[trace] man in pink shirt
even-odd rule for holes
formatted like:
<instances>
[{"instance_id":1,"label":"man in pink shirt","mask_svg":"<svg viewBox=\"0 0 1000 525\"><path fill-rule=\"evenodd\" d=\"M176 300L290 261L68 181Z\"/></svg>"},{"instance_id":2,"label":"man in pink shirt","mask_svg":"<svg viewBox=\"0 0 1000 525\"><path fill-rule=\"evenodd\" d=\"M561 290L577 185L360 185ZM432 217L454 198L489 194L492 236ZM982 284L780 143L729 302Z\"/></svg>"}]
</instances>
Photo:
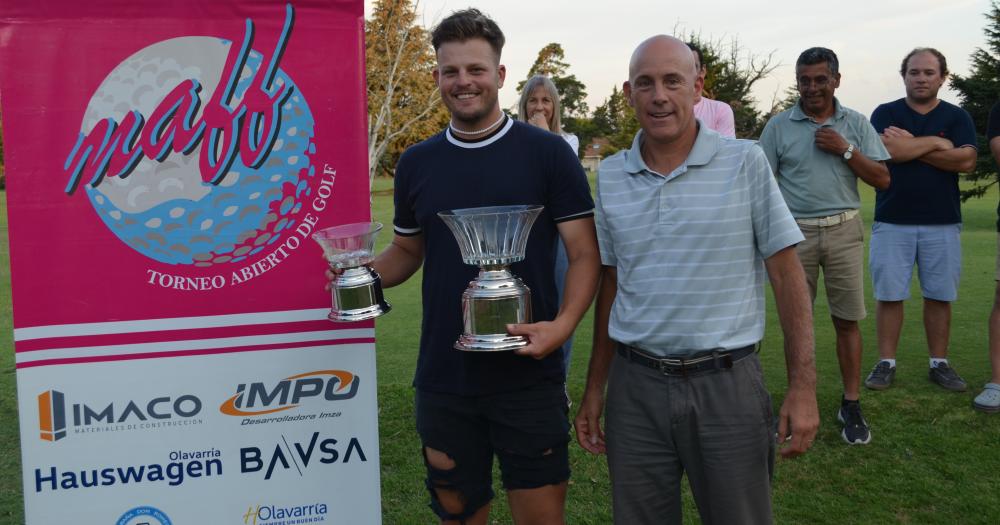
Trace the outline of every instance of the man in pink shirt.
<instances>
[{"instance_id":1,"label":"man in pink shirt","mask_svg":"<svg viewBox=\"0 0 1000 525\"><path fill-rule=\"evenodd\" d=\"M714 130L723 136L735 138L735 126L733 110L727 103L707 98L697 92L694 107L694 115L701 123ZM704 82L707 70L703 60L701 49L691 41L686 44L693 51L699 71L699 78Z\"/></svg>"}]
</instances>

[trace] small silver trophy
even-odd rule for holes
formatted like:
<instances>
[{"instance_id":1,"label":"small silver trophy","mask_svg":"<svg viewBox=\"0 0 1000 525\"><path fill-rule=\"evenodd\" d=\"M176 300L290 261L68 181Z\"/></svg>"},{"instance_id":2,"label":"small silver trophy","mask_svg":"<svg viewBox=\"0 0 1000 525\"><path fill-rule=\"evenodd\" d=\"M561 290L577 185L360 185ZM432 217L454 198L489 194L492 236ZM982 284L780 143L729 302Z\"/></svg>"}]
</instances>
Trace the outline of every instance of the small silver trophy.
<instances>
[{"instance_id":1,"label":"small silver trophy","mask_svg":"<svg viewBox=\"0 0 1000 525\"><path fill-rule=\"evenodd\" d=\"M382 228L382 224L375 222L349 224L322 229L314 233L312 237L322 248L326 259L331 266L345 270L331 282L332 308L327 319L338 322L350 322L371 319L389 312L392 306L384 300L380 277L376 271L367 265L374 259L374 244L378 233Z\"/></svg>"},{"instance_id":2,"label":"small silver trophy","mask_svg":"<svg viewBox=\"0 0 1000 525\"><path fill-rule=\"evenodd\" d=\"M478 277L470 282L462 297L464 331L453 347L466 351L500 351L513 350L528 345L527 337L508 335L505 326L510 323L531 323L531 293L529 288L509 271L508 266L524 259L527 240L533 223L543 209L541 205L515 205L451 210L438 213L457 239L464 263L480 266Z\"/></svg>"}]
</instances>

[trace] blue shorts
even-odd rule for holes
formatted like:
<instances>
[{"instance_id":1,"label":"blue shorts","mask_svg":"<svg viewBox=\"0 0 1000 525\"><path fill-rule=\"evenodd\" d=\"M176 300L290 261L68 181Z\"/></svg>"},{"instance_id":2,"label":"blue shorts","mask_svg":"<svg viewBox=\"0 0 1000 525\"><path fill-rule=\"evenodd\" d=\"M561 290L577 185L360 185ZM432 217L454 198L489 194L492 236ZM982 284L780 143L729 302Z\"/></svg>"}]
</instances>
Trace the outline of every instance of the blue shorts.
<instances>
[{"instance_id":1,"label":"blue shorts","mask_svg":"<svg viewBox=\"0 0 1000 525\"><path fill-rule=\"evenodd\" d=\"M872 227L869 263L875 298L879 301L901 301L909 298L913 266L917 266L922 295L926 299L948 302L956 301L961 269L961 245L960 240L961 224L931 225L905 225L875 222Z\"/></svg>"}]
</instances>

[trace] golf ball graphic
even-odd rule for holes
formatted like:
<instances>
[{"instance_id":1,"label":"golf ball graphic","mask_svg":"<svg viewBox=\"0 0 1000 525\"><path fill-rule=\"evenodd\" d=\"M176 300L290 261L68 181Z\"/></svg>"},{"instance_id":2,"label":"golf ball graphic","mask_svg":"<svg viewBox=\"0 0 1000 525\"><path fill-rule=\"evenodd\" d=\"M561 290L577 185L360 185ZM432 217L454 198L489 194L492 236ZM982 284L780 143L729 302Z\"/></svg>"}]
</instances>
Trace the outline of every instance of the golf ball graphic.
<instances>
[{"instance_id":1,"label":"golf ball graphic","mask_svg":"<svg viewBox=\"0 0 1000 525\"><path fill-rule=\"evenodd\" d=\"M246 167L239 154L219 184L206 183L199 167L199 156L208 141L204 137L191 152L172 152L160 162L143 156L128 177L105 177L96 187L84 186L89 199L101 219L118 238L136 251L162 263L203 267L243 261L267 249L292 230L296 216L316 179L310 158L315 154L313 115L293 80L279 67L274 77L274 89L284 85L293 92L282 104L280 126L272 151L258 168ZM233 42L213 37L181 37L152 44L129 57L112 70L89 100L80 130L87 135L101 120L111 118L120 123L129 111L138 110L147 120L168 93L185 79L196 79L201 85L201 105L193 121L197 122L219 84ZM235 87L229 107L237 107L249 88L258 88L262 74L254 75L267 64L262 54L251 50Z\"/></svg>"}]
</instances>

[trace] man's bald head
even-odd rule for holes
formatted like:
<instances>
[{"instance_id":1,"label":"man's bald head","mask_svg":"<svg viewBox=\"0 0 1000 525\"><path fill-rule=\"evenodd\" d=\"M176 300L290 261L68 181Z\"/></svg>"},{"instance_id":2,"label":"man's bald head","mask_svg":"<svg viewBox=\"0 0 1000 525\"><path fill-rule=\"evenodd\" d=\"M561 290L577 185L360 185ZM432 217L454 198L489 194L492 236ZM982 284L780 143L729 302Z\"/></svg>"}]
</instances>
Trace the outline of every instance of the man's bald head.
<instances>
[{"instance_id":1,"label":"man's bald head","mask_svg":"<svg viewBox=\"0 0 1000 525\"><path fill-rule=\"evenodd\" d=\"M694 76L698 76L698 66L692 52L685 42L668 35L656 35L645 40L638 45L632 54L629 65L629 79L634 79L642 63L649 60L661 60L665 58L678 59L684 64L690 64L690 70Z\"/></svg>"},{"instance_id":2,"label":"man's bald head","mask_svg":"<svg viewBox=\"0 0 1000 525\"><path fill-rule=\"evenodd\" d=\"M696 119L693 114L695 99L704 84L698 72L694 55L683 41L666 35L657 35L642 42L633 53L629 66L629 80L623 84L623 91L635 113L643 134L643 146L656 144L665 151L675 150L682 151L685 155L693 144L697 131Z\"/></svg>"}]
</instances>

